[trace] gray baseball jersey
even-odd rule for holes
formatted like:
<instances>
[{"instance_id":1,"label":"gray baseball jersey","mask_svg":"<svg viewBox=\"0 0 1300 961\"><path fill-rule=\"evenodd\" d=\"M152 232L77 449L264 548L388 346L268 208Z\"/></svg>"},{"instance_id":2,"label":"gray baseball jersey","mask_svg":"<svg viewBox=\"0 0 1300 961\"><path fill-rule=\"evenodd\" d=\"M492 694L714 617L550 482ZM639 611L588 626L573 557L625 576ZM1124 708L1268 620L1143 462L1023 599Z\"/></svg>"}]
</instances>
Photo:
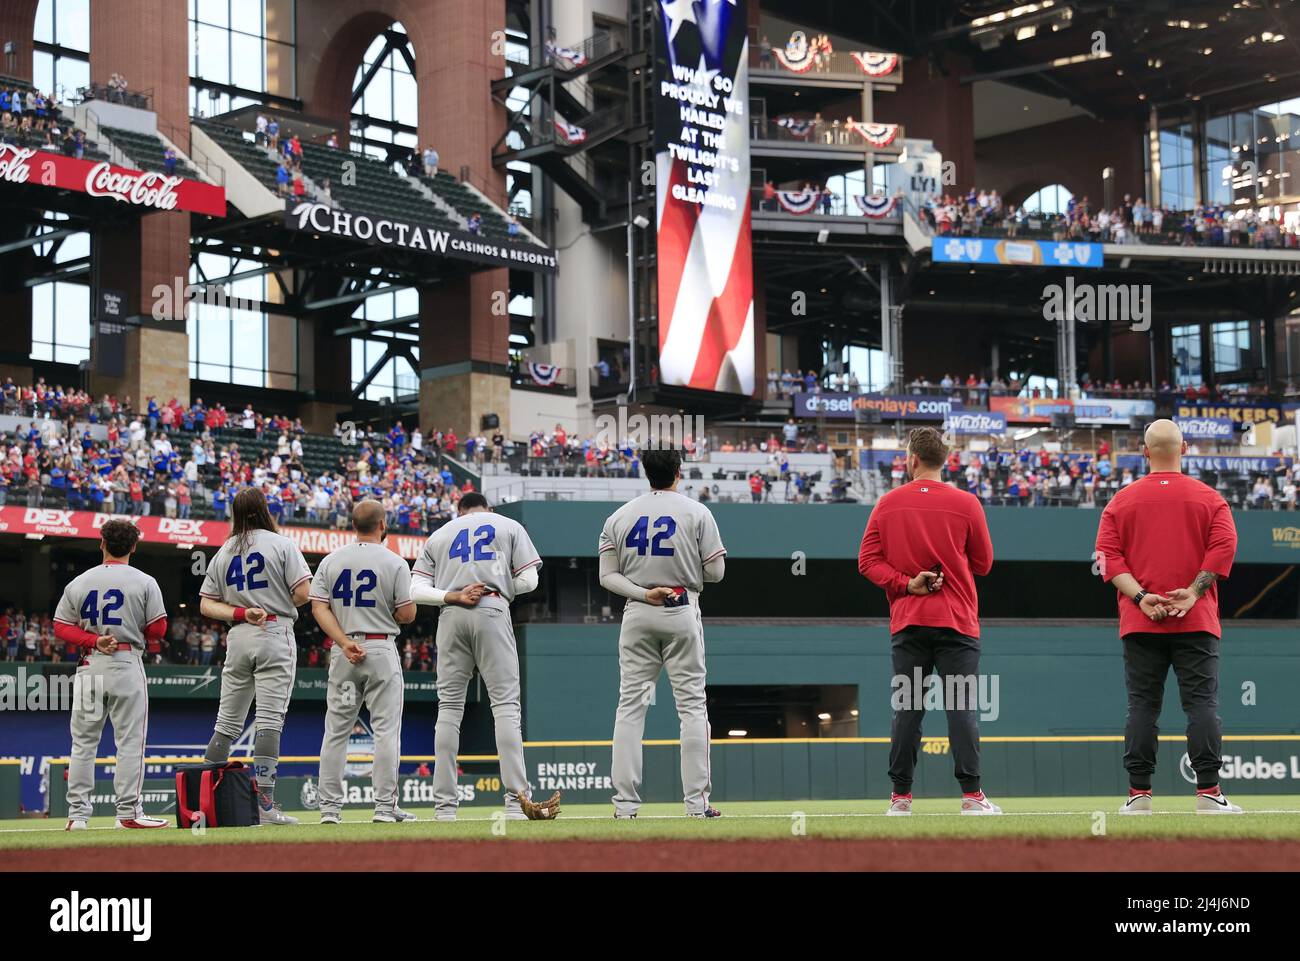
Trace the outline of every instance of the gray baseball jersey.
<instances>
[{"instance_id":1,"label":"gray baseball jersey","mask_svg":"<svg viewBox=\"0 0 1300 961\"><path fill-rule=\"evenodd\" d=\"M280 534L264 530L257 530L250 533L246 550L238 553L238 538L229 538L209 563L200 592L201 596L212 598L237 607L260 607L281 619L296 620L297 610L292 598L293 588L312 575L300 550L292 540Z\"/></svg>"},{"instance_id":2,"label":"gray baseball jersey","mask_svg":"<svg viewBox=\"0 0 1300 961\"><path fill-rule=\"evenodd\" d=\"M615 552L621 573L640 587L684 587L698 594L703 588L703 563L726 553L714 516L703 504L674 491L662 490L647 492L624 505L607 519L599 539L598 553Z\"/></svg>"},{"instance_id":3,"label":"gray baseball jersey","mask_svg":"<svg viewBox=\"0 0 1300 961\"><path fill-rule=\"evenodd\" d=\"M92 568L72 580L65 589L56 610L55 621L77 626L97 634L111 633L119 642L130 642L138 651L145 648L144 632L148 625L167 616L160 587L154 578L125 563L108 563Z\"/></svg>"},{"instance_id":4,"label":"gray baseball jersey","mask_svg":"<svg viewBox=\"0 0 1300 961\"><path fill-rule=\"evenodd\" d=\"M472 511L448 523L430 536L413 570L431 578L436 589L446 591L463 589L474 583L484 583L508 602L514 599L513 578L530 567L540 566L542 562L526 530L513 519L488 511Z\"/></svg>"},{"instance_id":5,"label":"gray baseball jersey","mask_svg":"<svg viewBox=\"0 0 1300 961\"><path fill-rule=\"evenodd\" d=\"M393 616L398 607L411 603L411 572L403 559L379 543L356 542L332 552L320 562L312 581L309 598L314 601L326 601L346 634L397 634L401 631Z\"/></svg>"}]
</instances>

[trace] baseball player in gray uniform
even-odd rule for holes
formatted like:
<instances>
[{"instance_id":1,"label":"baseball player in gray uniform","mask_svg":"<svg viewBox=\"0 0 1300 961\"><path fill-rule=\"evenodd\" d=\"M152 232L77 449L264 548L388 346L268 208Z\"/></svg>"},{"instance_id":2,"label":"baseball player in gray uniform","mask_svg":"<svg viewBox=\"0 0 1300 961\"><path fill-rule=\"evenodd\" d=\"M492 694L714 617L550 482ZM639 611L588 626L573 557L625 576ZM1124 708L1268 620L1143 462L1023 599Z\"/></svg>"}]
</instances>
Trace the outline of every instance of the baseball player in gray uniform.
<instances>
[{"instance_id":1,"label":"baseball player in gray uniform","mask_svg":"<svg viewBox=\"0 0 1300 961\"><path fill-rule=\"evenodd\" d=\"M704 505L676 491L682 459L676 450L650 450L643 455L642 464L652 490L629 502L607 519L599 540L600 582L607 590L626 598L619 639L620 691L613 738L612 768L615 818L634 818L642 802L639 793L643 770L642 740L646 714L661 671L667 669L680 722L681 775L687 815L710 819L721 814L708 803L711 786L704 644L699 599L704 584L722 581L726 554L715 519Z\"/></svg>"},{"instance_id":2,"label":"baseball player in gray uniform","mask_svg":"<svg viewBox=\"0 0 1300 961\"><path fill-rule=\"evenodd\" d=\"M293 627L299 607L307 603L311 573L295 542L278 533L260 488L250 487L240 490L233 499L231 536L209 563L201 590L200 612L204 617L231 622L215 729L204 758L211 764L228 761L232 742L241 735L251 703L256 700L254 760L262 824L297 825L298 819L283 813L274 800L282 727L296 676L297 650Z\"/></svg>"},{"instance_id":3,"label":"baseball player in gray uniform","mask_svg":"<svg viewBox=\"0 0 1300 961\"><path fill-rule=\"evenodd\" d=\"M411 597L418 603L442 606L436 633L438 714L435 730L434 794L437 820L455 820L457 805L457 756L467 687L476 666L487 688L495 721L495 734L508 819L553 817L558 811L558 794L545 804L533 804L524 761L520 709L520 671L509 606L515 596L536 589L541 560L525 529L514 520L492 512L484 495L472 491L459 500L459 516L431 535L413 569Z\"/></svg>"},{"instance_id":4,"label":"baseball player in gray uniform","mask_svg":"<svg viewBox=\"0 0 1300 961\"><path fill-rule=\"evenodd\" d=\"M320 823L340 824L347 746L363 701L369 713L375 743L372 773L375 806L372 821L382 823L414 821L417 817L397 807L398 776L404 681L395 643L401 625L413 622L417 609L411 599L411 574L406 562L384 546L385 512L380 502L366 499L352 510L357 542L330 553L319 565L309 588L312 611L318 626L335 643L330 656L326 716L319 775Z\"/></svg>"},{"instance_id":5,"label":"baseball player in gray uniform","mask_svg":"<svg viewBox=\"0 0 1300 961\"><path fill-rule=\"evenodd\" d=\"M142 659L147 637L161 639L166 633L167 619L160 587L152 577L130 566L129 561L140 535L137 527L125 520L109 520L101 529L102 564L76 577L66 586L55 612L55 632L60 641L78 643L86 650L76 673L70 725L72 740L67 788L69 812L65 830L85 829L92 812L91 793L94 787L95 761L106 718L111 721L116 747L115 788L118 828L163 828L170 822L143 815L141 797L148 712L146 681Z\"/></svg>"}]
</instances>

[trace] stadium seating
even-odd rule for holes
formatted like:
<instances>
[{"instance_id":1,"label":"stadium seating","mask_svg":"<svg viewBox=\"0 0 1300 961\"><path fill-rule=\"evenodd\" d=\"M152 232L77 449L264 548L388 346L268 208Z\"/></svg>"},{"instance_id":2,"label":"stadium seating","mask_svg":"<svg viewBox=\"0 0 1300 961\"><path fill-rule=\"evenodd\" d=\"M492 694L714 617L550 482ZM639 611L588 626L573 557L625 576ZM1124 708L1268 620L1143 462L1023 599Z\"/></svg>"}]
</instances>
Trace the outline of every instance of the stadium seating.
<instances>
[{"instance_id":1,"label":"stadium seating","mask_svg":"<svg viewBox=\"0 0 1300 961\"><path fill-rule=\"evenodd\" d=\"M99 129L113 145L117 147L132 161L132 165L141 170L155 172L165 172L165 144L158 136L119 128L104 126ZM193 166L183 159L178 157L175 174L193 179L201 179Z\"/></svg>"}]
</instances>

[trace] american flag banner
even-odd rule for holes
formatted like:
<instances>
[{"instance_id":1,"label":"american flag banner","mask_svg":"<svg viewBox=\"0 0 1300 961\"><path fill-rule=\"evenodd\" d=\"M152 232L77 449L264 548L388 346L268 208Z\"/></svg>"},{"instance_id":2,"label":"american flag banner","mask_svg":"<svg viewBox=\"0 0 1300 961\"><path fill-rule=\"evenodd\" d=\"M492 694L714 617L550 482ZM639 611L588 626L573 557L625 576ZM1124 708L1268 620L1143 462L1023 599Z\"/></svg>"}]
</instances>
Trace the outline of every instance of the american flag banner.
<instances>
[{"instance_id":1,"label":"american flag banner","mask_svg":"<svg viewBox=\"0 0 1300 961\"><path fill-rule=\"evenodd\" d=\"M815 121L808 118L800 118L789 116L782 116L775 119L776 126L785 128L793 136L805 139L811 134L815 126Z\"/></svg>"},{"instance_id":2,"label":"american flag banner","mask_svg":"<svg viewBox=\"0 0 1300 961\"><path fill-rule=\"evenodd\" d=\"M863 215L873 219L878 219L887 216L893 212L896 205L896 197L879 194L873 195L855 195L855 199L859 208Z\"/></svg>"},{"instance_id":3,"label":"american flag banner","mask_svg":"<svg viewBox=\"0 0 1300 961\"><path fill-rule=\"evenodd\" d=\"M654 131L657 181L657 280L660 383L752 395L755 388L753 278L749 195L748 66L746 0L657 0L656 58Z\"/></svg>"},{"instance_id":4,"label":"american flag banner","mask_svg":"<svg viewBox=\"0 0 1300 961\"><path fill-rule=\"evenodd\" d=\"M539 386L548 387L555 385L562 372L562 368L556 366L529 362L526 367L533 383Z\"/></svg>"},{"instance_id":5,"label":"american flag banner","mask_svg":"<svg viewBox=\"0 0 1300 961\"><path fill-rule=\"evenodd\" d=\"M864 74L874 77L882 77L893 73L897 68L900 62L898 54L860 51L851 51L850 54Z\"/></svg>"},{"instance_id":6,"label":"american flag banner","mask_svg":"<svg viewBox=\"0 0 1300 961\"><path fill-rule=\"evenodd\" d=\"M557 134L563 142L569 145L577 145L583 143L587 137L586 129L556 117L554 124Z\"/></svg>"},{"instance_id":7,"label":"american flag banner","mask_svg":"<svg viewBox=\"0 0 1300 961\"><path fill-rule=\"evenodd\" d=\"M787 212L794 214L801 215L813 212L822 201L823 195L821 189L811 188L802 188L798 190L782 191L776 191L776 197L781 207Z\"/></svg>"},{"instance_id":8,"label":"american flag banner","mask_svg":"<svg viewBox=\"0 0 1300 961\"><path fill-rule=\"evenodd\" d=\"M890 124L851 122L847 125L856 132L871 145L877 147L886 147L897 138L900 132L900 126L896 124Z\"/></svg>"}]
</instances>

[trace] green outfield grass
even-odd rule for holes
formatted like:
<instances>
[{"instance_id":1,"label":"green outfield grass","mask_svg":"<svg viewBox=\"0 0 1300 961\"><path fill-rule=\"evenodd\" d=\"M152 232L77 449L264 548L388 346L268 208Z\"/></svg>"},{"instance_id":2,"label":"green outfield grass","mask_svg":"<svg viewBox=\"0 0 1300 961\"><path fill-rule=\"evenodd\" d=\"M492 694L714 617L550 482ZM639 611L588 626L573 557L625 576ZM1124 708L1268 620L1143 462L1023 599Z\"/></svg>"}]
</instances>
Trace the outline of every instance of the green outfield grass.
<instances>
[{"instance_id":1,"label":"green outfield grass","mask_svg":"<svg viewBox=\"0 0 1300 961\"><path fill-rule=\"evenodd\" d=\"M849 839L931 838L1087 838L1097 834L1097 811L1105 814L1104 833L1107 838L1179 838L1300 840L1300 796L1267 795L1235 798L1248 812L1242 816L1195 815L1190 797L1158 799L1153 816L1128 817L1117 814L1117 799L1092 797L996 799L1006 813L1001 817L959 816L955 800L918 800L912 818L885 818L883 801L738 802L718 805L725 817L707 821L685 818L678 804L647 804L636 821L614 821L608 805L570 805L555 822L502 821L486 808L465 809L456 823L419 822L389 825L372 824L361 811L345 812L345 823L335 826L318 825L315 812L302 815L301 826L211 830L202 836L172 828L153 831L116 830L110 818L93 819L89 832L64 832L60 821L25 819L0 821L0 849L36 850L62 847L173 844L224 844L342 840L353 842L410 839L489 840L503 836L513 840L693 840L786 839L800 836ZM432 818L432 809L411 809L422 818Z\"/></svg>"}]
</instances>

